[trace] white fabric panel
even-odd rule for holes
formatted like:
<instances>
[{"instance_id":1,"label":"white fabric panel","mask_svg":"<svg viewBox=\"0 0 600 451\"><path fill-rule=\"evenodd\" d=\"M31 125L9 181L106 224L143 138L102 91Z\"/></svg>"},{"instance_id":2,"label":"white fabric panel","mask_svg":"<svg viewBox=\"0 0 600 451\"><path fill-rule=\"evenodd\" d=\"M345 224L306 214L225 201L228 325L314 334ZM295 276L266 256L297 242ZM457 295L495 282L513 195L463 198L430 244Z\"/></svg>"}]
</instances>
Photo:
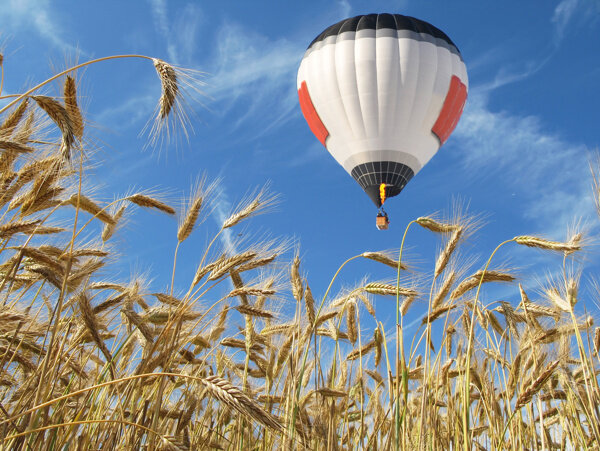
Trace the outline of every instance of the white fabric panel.
<instances>
[{"instance_id":1,"label":"white fabric panel","mask_svg":"<svg viewBox=\"0 0 600 451\"><path fill-rule=\"evenodd\" d=\"M378 117L378 135L381 137L381 141L389 140L397 126L396 109L397 103L397 88L400 84L400 68L398 48L398 39L391 37L380 37L376 39L376 48L375 52L377 56L376 63L377 89Z\"/></svg>"},{"instance_id":2,"label":"white fabric panel","mask_svg":"<svg viewBox=\"0 0 600 451\"><path fill-rule=\"evenodd\" d=\"M431 100L437 69L437 46L428 42L422 41L418 43L419 54L418 65L418 75L417 84L415 88L415 97L409 117L407 125L410 135L415 138L412 143L414 147L411 151L423 165L427 160L428 148L421 138L424 119ZM414 64L411 60L406 64Z\"/></svg>"},{"instance_id":3,"label":"white fabric panel","mask_svg":"<svg viewBox=\"0 0 600 451\"><path fill-rule=\"evenodd\" d=\"M430 99L427 106L427 110L419 127L419 130L422 135L437 141L436 137L432 137L431 128L436 121L442 108L449 87L452 74L452 64L451 59L456 56L451 54L447 48L439 46L435 46L437 65L435 73L435 78ZM438 141L427 146L423 146L419 159L423 166L434 156L440 146Z\"/></svg>"},{"instance_id":4,"label":"white fabric panel","mask_svg":"<svg viewBox=\"0 0 600 451\"><path fill-rule=\"evenodd\" d=\"M354 39L338 41L335 45L335 54L334 67L329 68L336 72L339 90L341 98L352 133L353 134L346 137L349 144L359 140L365 139L365 131L362 119L362 115L356 77ZM351 153L353 149L347 149Z\"/></svg>"},{"instance_id":5,"label":"white fabric panel","mask_svg":"<svg viewBox=\"0 0 600 451\"><path fill-rule=\"evenodd\" d=\"M346 152L343 152L343 145L336 145L330 141L346 140L351 136L352 130L349 123L348 116L341 101L337 75L335 68L335 57L336 49L335 45L325 45L317 54L318 61L314 62L323 68L323 72L319 75L318 82L314 82L308 87L310 93L313 85L321 85L319 89L319 98L323 100L318 111L320 117L330 134L327 143L334 158L341 164L348 156Z\"/></svg>"},{"instance_id":6,"label":"white fabric panel","mask_svg":"<svg viewBox=\"0 0 600 451\"><path fill-rule=\"evenodd\" d=\"M365 137L369 142L379 136L379 114L378 110L376 50L376 38L372 37L366 37L354 40L355 48L355 64L357 88L361 110L362 121L364 125Z\"/></svg>"},{"instance_id":7,"label":"white fabric panel","mask_svg":"<svg viewBox=\"0 0 600 451\"><path fill-rule=\"evenodd\" d=\"M313 104L321 120L329 132L326 145L333 157L349 172L358 164L370 161L395 161L408 165L416 173L430 160L439 148L439 141L431 130L440 113L453 75L457 75L468 88L466 68L458 55L449 51L446 47L425 40L406 38L364 36L354 40L354 32L347 32L309 51L302 62L298 74L298 89L305 80Z\"/></svg>"},{"instance_id":8,"label":"white fabric panel","mask_svg":"<svg viewBox=\"0 0 600 451\"><path fill-rule=\"evenodd\" d=\"M395 121L397 125L395 136L399 137L395 141L400 148L406 152L412 153L411 151L416 145L412 132L415 132L409 128L409 124L414 104L417 100L417 85L419 77L420 42L413 39L405 38L400 38L398 41L398 49L401 77L401 83L396 89L396 116ZM416 172L421 168L410 166Z\"/></svg>"}]
</instances>

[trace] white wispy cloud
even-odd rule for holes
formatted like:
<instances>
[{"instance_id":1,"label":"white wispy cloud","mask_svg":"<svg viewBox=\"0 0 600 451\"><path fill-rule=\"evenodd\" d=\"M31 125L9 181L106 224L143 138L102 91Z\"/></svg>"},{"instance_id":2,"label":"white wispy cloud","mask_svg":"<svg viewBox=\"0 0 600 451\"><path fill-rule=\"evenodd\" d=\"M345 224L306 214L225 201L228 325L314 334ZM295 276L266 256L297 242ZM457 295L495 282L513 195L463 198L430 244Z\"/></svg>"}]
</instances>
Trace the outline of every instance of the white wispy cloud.
<instances>
[{"instance_id":1,"label":"white wispy cloud","mask_svg":"<svg viewBox=\"0 0 600 451\"><path fill-rule=\"evenodd\" d=\"M197 39L196 41L197 30L204 17L200 8L194 3L189 3L182 7L179 3L176 8L169 9L169 3L165 0L149 0L155 29L164 40L169 62L179 65L188 65L191 61L194 53L197 47Z\"/></svg>"},{"instance_id":2,"label":"white wispy cloud","mask_svg":"<svg viewBox=\"0 0 600 451\"><path fill-rule=\"evenodd\" d=\"M340 12L343 17L350 17L352 12L352 7L349 1L347 0L338 0L337 3L338 9L339 7Z\"/></svg>"},{"instance_id":3,"label":"white wispy cloud","mask_svg":"<svg viewBox=\"0 0 600 451\"><path fill-rule=\"evenodd\" d=\"M0 12L0 19L5 32L9 30L14 33L35 32L56 47L64 51L77 54L86 54L83 50L72 44L67 41L62 32L65 28L61 26L60 21L55 12L51 7L49 0L8 0L3 2Z\"/></svg>"},{"instance_id":4,"label":"white wispy cloud","mask_svg":"<svg viewBox=\"0 0 600 451\"><path fill-rule=\"evenodd\" d=\"M549 54L543 58L527 61L518 66L514 63L511 65L502 65L492 80L478 85L477 90L478 92L491 91L509 84L524 80L535 74L539 71L549 62L553 54Z\"/></svg>"},{"instance_id":5,"label":"white wispy cloud","mask_svg":"<svg viewBox=\"0 0 600 451\"><path fill-rule=\"evenodd\" d=\"M600 16L600 3L596 0L563 0L555 7L551 22L554 28L554 35L553 37L555 46L559 46L563 40L571 30L579 30L584 27L597 24Z\"/></svg>"},{"instance_id":6,"label":"white wispy cloud","mask_svg":"<svg viewBox=\"0 0 600 451\"><path fill-rule=\"evenodd\" d=\"M157 30L161 35L166 36L169 34L169 30L167 10L167 4L165 0L150 0L155 26Z\"/></svg>"},{"instance_id":7,"label":"white wispy cloud","mask_svg":"<svg viewBox=\"0 0 600 451\"><path fill-rule=\"evenodd\" d=\"M508 189L517 190L526 205L524 216L543 224L553 224L546 229L552 236L563 235L566 225L575 217L587 218L596 214L591 191L588 164L589 152L584 144L568 142L557 133L548 131L539 117L518 115L507 111L493 111L489 105L490 90L486 85L482 90L475 86L470 91L467 106L455 134L463 153L464 162L475 170L484 168L501 176Z\"/></svg>"},{"instance_id":8,"label":"white wispy cloud","mask_svg":"<svg viewBox=\"0 0 600 451\"><path fill-rule=\"evenodd\" d=\"M254 104L266 102L265 96L273 91L295 89L295 75L304 50L301 44L291 42L284 38L272 40L259 33L244 28L239 25L228 23L222 26L216 38L216 49L215 56L209 67L208 71L213 74L212 83L209 89L210 94L217 99L226 99L234 101L242 96L250 96Z\"/></svg>"},{"instance_id":9,"label":"white wispy cloud","mask_svg":"<svg viewBox=\"0 0 600 451\"><path fill-rule=\"evenodd\" d=\"M128 98L129 99L114 100L114 104L106 108L94 116L94 120L103 126L107 126L114 130L123 130L132 127L139 127L142 123L151 119L151 115L158 101L158 97L147 94L142 95ZM154 84L159 84L157 79Z\"/></svg>"},{"instance_id":10,"label":"white wispy cloud","mask_svg":"<svg viewBox=\"0 0 600 451\"><path fill-rule=\"evenodd\" d=\"M484 167L496 175L501 175L508 189L518 192L520 198L524 200L525 210L521 212L522 216L539 224L545 233L558 239L564 238L565 229L575 218L584 220L595 217L595 209L588 163L591 153L584 143L567 141L558 131L550 131L540 117L517 115L507 109L495 111L490 107L490 97L497 88L526 79L536 74L553 56L564 38L565 30L574 19L580 0L563 0L555 9L551 20L555 47L547 55L524 62L520 70L500 69L492 80L471 87L466 108L455 134L463 151L464 162L475 170ZM483 60L494 63L486 56Z\"/></svg>"},{"instance_id":11,"label":"white wispy cloud","mask_svg":"<svg viewBox=\"0 0 600 451\"><path fill-rule=\"evenodd\" d=\"M579 0L562 0L556 7L552 18L552 22L555 27L555 39L559 42L564 38L565 30L572 18L579 3Z\"/></svg>"},{"instance_id":12,"label":"white wispy cloud","mask_svg":"<svg viewBox=\"0 0 600 451\"><path fill-rule=\"evenodd\" d=\"M338 0L333 6L322 12L326 22L315 29L315 20L305 24L282 37L271 37L254 29L232 22L224 22L214 37L215 46L213 54L200 65L208 74L206 92L212 99L209 106L213 113L222 117L231 116L231 130L244 130L244 140L254 140L281 127L291 119L301 117L299 108L296 81L298 67L308 44L322 29L334 22L352 15L353 7L349 0ZM251 131L246 125L252 124ZM295 164L299 163L296 157Z\"/></svg>"},{"instance_id":13,"label":"white wispy cloud","mask_svg":"<svg viewBox=\"0 0 600 451\"><path fill-rule=\"evenodd\" d=\"M232 205L223 184L221 184L216 192L214 202L215 207L212 213L212 216L219 227L221 227L227 218L231 215L232 209ZM220 236L221 242L227 253L234 256L237 252L237 249L231 228L230 229L224 229Z\"/></svg>"},{"instance_id":14,"label":"white wispy cloud","mask_svg":"<svg viewBox=\"0 0 600 451\"><path fill-rule=\"evenodd\" d=\"M171 62L178 65L179 61L177 53L177 48L173 43L171 37L172 36L171 29L169 22L167 7L167 2L164 0L150 0L152 14L157 32L162 36L166 43L168 57Z\"/></svg>"}]
</instances>

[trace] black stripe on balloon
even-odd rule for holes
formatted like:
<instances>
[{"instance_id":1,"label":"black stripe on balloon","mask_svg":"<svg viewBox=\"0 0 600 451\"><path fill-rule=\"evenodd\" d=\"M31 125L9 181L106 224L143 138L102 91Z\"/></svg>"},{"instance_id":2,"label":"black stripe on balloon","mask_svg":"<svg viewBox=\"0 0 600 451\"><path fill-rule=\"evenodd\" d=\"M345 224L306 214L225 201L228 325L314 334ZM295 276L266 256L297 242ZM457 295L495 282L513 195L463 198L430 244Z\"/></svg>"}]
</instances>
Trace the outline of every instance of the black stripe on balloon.
<instances>
[{"instance_id":1,"label":"black stripe on balloon","mask_svg":"<svg viewBox=\"0 0 600 451\"><path fill-rule=\"evenodd\" d=\"M418 33L428 34L444 41L458 49L448 36L442 31L436 27L424 21L408 16L397 14L370 14L358 16L343 20L331 26L326 29L312 41L308 48L330 36L334 36L349 31L359 31L365 29L382 29L409 30Z\"/></svg>"},{"instance_id":2,"label":"black stripe on balloon","mask_svg":"<svg viewBox=\"0 0 600 451\"><path fill-rule=\"evenodd\" d=\"M390 161L379 161L377 162L369 162L358 165L352 169L351 175L363 189L375 204L377 207L381 207L380 196L380 184L386 183L386 197L392 197L398 195L414 175L414 171L408 166L401 163Z\"/></svg>"}]
</instances>

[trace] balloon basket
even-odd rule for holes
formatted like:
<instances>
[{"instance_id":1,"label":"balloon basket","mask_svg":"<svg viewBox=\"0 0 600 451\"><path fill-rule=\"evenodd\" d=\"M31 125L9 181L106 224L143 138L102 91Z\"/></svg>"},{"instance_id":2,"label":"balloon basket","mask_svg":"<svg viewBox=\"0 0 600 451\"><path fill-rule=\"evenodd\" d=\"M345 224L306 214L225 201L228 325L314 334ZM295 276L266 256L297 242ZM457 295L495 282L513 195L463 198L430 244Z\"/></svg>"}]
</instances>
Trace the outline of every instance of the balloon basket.
<instances>
[{"instance_id":1,"label":"balloon basket","mask_svg":"<svg viewBox=\"0 0 600 451\"><path fill-rule=\"evenodd\" d=\"M376 225L379 230L387 230L389 227L389 222L390 222L388 217L387 214L378 213L377 217L376 218Z\"/></svg>"}]
</instances>

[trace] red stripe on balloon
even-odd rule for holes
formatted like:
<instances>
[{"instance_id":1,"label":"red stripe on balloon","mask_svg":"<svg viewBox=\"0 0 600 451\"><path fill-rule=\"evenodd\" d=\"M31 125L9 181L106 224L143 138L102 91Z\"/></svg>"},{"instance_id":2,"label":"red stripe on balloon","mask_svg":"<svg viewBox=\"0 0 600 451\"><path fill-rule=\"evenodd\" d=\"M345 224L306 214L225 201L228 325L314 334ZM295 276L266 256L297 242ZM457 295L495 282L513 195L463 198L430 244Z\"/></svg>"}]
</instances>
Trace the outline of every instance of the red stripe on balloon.
<instances>
[{"instance_id":1,"label":"red stripe on balloon","mask_svg":"<svg viewBox=\"0 0 600 451\"><path fill-rule=\"evenodd\" d=\"M465 84L463 84L457 76L452 76L450 86L439 115L431 131L439 138L441 144L444 144L457 125L465 104L467 96L467 89Z\"/></svg>"},{"instance_id":2,"label":"red stripe on balloon","mask_svg":"<svg viewBox=\"0 0 600 451\"><path fill-rule=\"evenodd\" d=\"M325 140L330 134L322 122L312 103L308 90L306 82L302 81L301 87L298 91L300 106L305 119L313 133L325 147Z\"/></svg>"}]
</instances>

